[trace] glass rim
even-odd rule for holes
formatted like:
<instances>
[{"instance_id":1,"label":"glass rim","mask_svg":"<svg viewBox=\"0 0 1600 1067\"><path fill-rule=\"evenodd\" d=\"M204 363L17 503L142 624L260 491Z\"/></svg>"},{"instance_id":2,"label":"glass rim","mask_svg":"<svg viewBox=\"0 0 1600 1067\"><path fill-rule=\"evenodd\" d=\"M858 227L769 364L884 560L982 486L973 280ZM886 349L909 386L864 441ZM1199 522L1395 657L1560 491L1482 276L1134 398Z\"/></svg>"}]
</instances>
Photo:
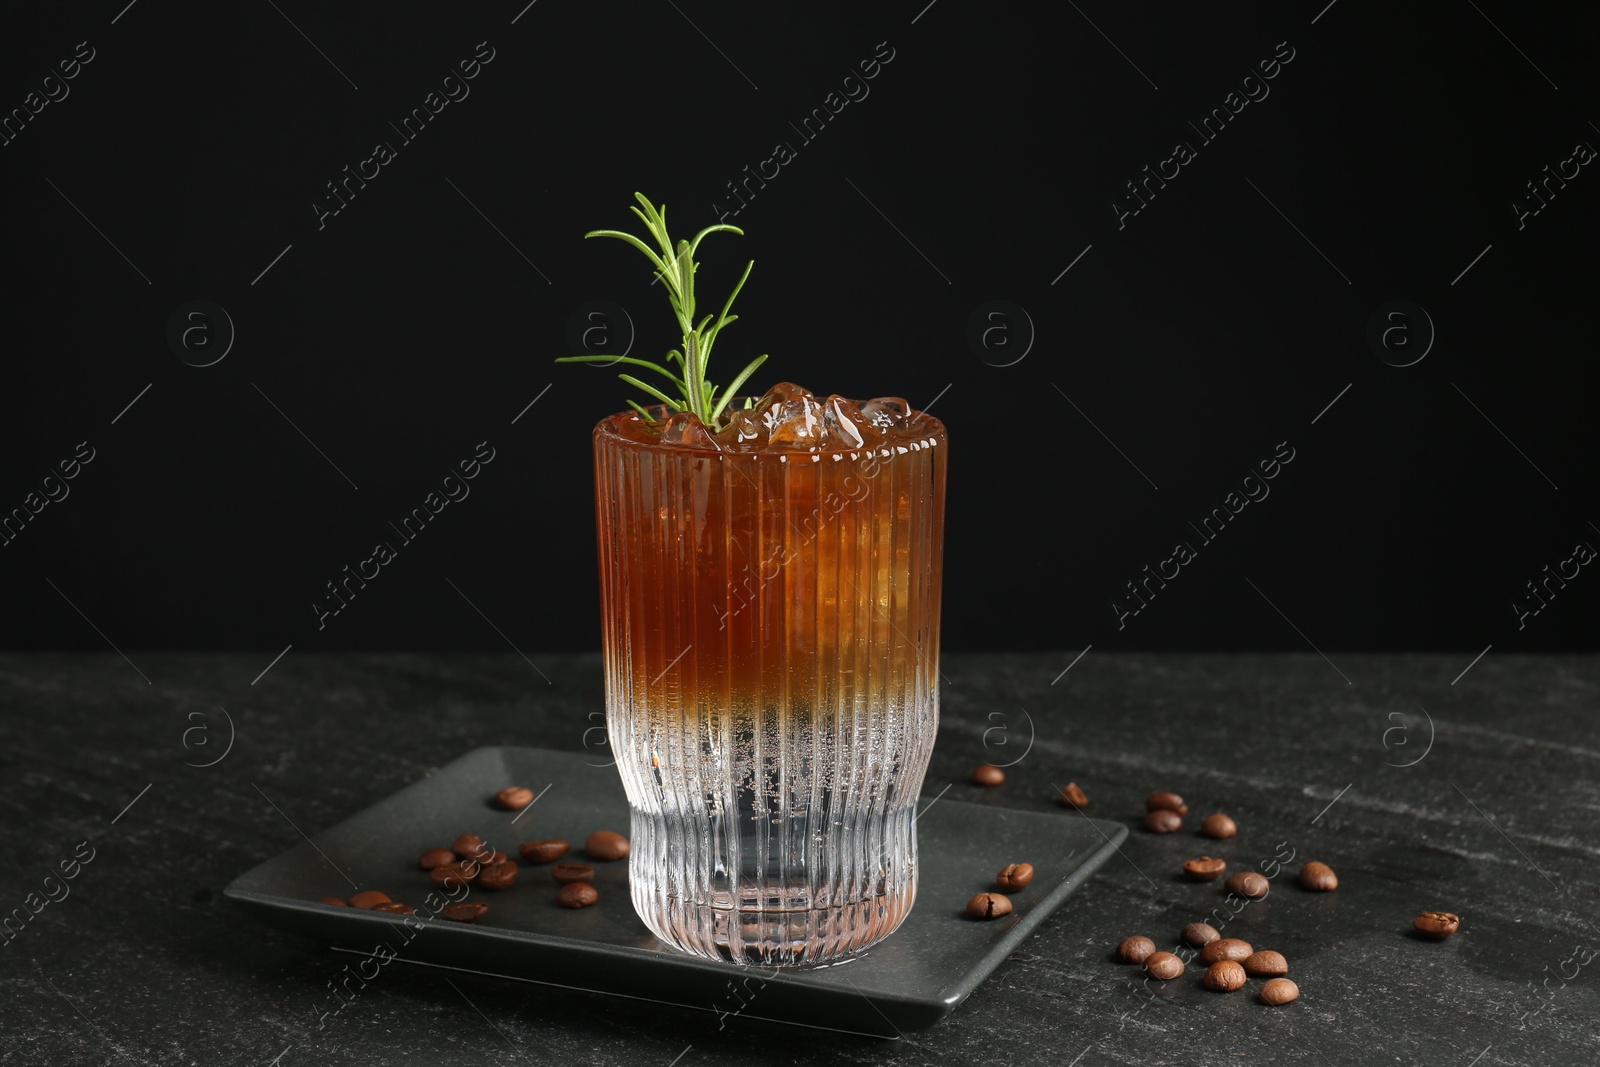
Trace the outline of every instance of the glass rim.
<instances>
[{"instance_id":1,"label":"glass rim","mask_svg":"<svg viewBox=\"0 0 1600 1067\"><path fill-rule=\"evenodd\" d=\"M911 409L908 404L907 420L913 421L918 432L914 439L891 441L859 448L793 449L746 451L677 443L669 444L658 441L642 441L619 432L619 420L637 418L637 412L631 409L606 415L596 425L593 432L596 439L602 437L615 444L660 454L680 454L704 458L736 457L756 461L767 460L786 462L792 457L812 456L817 463L824 457L833 457L836 462L847 458L857 461L875 457L881 459L897 454L934 446L948 446L947 430L942 421L928 413ZM664 403L643 406L654 417L663 418L670 413ZM730 402L729 411L734 404L761 398L738 395ZM868 401L848 400L858 405Z\"/></svg>"}]
</instances>

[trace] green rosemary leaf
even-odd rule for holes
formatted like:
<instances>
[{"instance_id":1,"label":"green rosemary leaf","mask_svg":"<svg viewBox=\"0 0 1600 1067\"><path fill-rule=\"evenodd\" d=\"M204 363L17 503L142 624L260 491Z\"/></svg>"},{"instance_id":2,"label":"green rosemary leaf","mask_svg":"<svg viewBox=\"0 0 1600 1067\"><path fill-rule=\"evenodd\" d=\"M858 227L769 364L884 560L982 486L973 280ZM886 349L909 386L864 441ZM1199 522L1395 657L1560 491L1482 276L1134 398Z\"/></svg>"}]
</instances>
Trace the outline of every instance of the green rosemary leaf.
<instances>
[{"instance_id":1,"label":"green rosemary leaf","mask_svg":"<svg viewBox=\"0 0 1600 1067\"><path fill-rule=\"evenodd\" d=\"M647 421L652 423L657 421L647 410L632 399L627 399L627 403Z\"/></svg>"},{"instance_id":2,"label":"green rosemary leaf","mask_svg":"<svg viewBox=\"0 0 1600 1067\"><path fill-rule=\"evenodd\" d=\"M664 259L669 260L673 258L674 253L665 227L663 214L665 205L658 209L640 193L636 192L635 196L644 206L644 212L635 207L629 209L644 222L647 230L661 244Z\"/></svg>"},{"instance_id":3,"label":"green rosemary leaf","mask_svg":"<svg viewBox=\"0 0 1600 1067\"><path fill-rule=\"evenodd\" d=\"M557 358L557 362L598 362L602 361L623 362L648 368L664 376L672 383L682 388L683 380L667 368L653 362L627 356L597 355L585 355Z\"/></svg>"},{"instance_id":4,"label":"green rosemary leaf","mask_svg":"<svg viewBox=\"0 0 1600 1067\"><path fill-rule=\"evenodd\" d=\"M693 319L695 307L693 284L693 263L689 256L689 251L686 243L680 241L680 249L676 261L680 284L682 318L687 322Z\"/></svg>"},{"instance_id":5,"label":"green rosemary leaf","mask_svg":"<svg viewBox=\"0 0 1600 1067\"><path fill-rule=\"evenodd\" d=\"M663 260L636 237L621 231L598 230L586 233L585 238L600 237L610 237L623 240L632 245L648 257L661 273L666 273L667 269Z\"/></svg>"},{"instance_id":6,"label":"green rosemary leaf","mask_svg":"<svg viewBox=\"0 0 1600 1067\"><path fill-rule=\"evenodd\" d=\"M619 374L618 377L625 382L643 390L665 403L676 410L684 410L683 402L673 399L652 386L628 374Z\"/></svg>"},{"instance_id":7,"label":"green rosemary leaf","mask_svg":"<svg viewBox=\"0 0 1600 1067\"><path fill-rule=\"evenodd\" d=\"M739 390L749 378L768 358L768 354L762 354L745 367L743 371L730 383L721 400L713 409L711 414L714 419L719 419L723 411ZM749 407L749 397L745 406Z\"/></svg>"},{"instance_id":8,"label":"green rosemary leaf","mask_svg":"<svg viewBox=\"0 0 1600 1067\"><path fill-rule=\"evenodd\" d=\"M713 328L713 334L717 332L729 321L728 313L733 303L749 276L753 268L754 261L750 260L747 265L741 277L728 298L718 318L718 322Z\"/></svg>"},{"instance_id":9,"label":"green rosemary leaf","mask_svg":"<svg viewBox=\"0 0 1600 1067\"><path fill-rule=\"evenodd\" d=\"M691 257L697 250L699 244L703 238L712 233L722 231L730 232L742 236L744 231L736 226L725 224L717 224L703 230L689 243Z\"/></svg>"},{"instance_id":10,"label":"green rosemary leaf","mask_svg":"<svg viewBox=\"0 0 1600 1067\"><path fill-rule=\"evenodd\" d=\"M704 334L705 338L702 351L706 353L706 358L709 359L709 354L714 342L720 335L720 329L736 321L740 317L736 315L729 315Z\"/></svg>"}]
</instances>

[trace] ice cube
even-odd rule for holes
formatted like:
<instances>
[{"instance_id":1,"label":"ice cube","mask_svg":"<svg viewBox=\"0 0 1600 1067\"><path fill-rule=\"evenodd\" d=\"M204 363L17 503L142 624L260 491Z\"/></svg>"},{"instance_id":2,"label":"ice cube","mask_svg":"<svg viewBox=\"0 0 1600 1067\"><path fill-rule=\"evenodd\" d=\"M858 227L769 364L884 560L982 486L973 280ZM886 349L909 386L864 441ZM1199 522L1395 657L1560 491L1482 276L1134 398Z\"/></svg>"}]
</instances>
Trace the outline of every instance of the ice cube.
<instances>
[{"instance_id":1,"label":"ice cube","mask_svg":"<svg viewBox=\"0 0 1600 1067\"><path fill-rule=\"evenodd\" d=\"M764 405L770 406L787 401L812 396L811 391L800 385L785 381L772 386L757 404L758 408Z\"/></svg>"},{"instance_id":2,"label":"ice cube","mask_svg":"<svg viewBox=\"0 0 1600 1067\"><path fill-rule=\"evenodd\" d=\"M808 393L795 398L783 401L768 411L769 441L775 445L788 445L813 448L822 446L826 431L822 415L822 404L813 396Z\"/></svg>"},{"instance_id":3,"label":"ice cube","mask_svg":"<svg viewBox=\"0 0 1600 1067\"><path fill-rule=\"evenodd\" d=\"M854 449L879 442L884 435L862 411L856 402L835 394L829 396L823 407L823 421L828 434L828 445L835 448Z\"/></svg>"},{"instance_id":4,"label":"ice cube","mask_svg":"<svg viewBox=\"0 0 1600 1067\"><path fill-rule=\"evenodd\" d=\"M908 404L904 399L896 397L878 397L861 404L861 413L875 428L886 431L904 426L906 416L910 409Z\"/></svg>"},{"instance_id":5,"label":"ice cube","mask_svg":"<svg viewBox=\"0 0 1600 1067\"><path fill-rule=\"evenodd\" d=\"M803 387L787 382L781 382L771 388L755 402L752 409L762 421L769 430L776 420L776 408L784 402L811 394Z\"/></svg>"},{"instance_id":6,"label":"ice cube","mask_svg":"<svg viewBox=\"0 0 1600 1067\"><path fill-rule=\"evenodd\" d=\"M699 418L690 412L675 412L666 419L662 430L661 439L664 444L681 445L691 447L717 449L719 445Z\"/></svg>"},{"instance_id":7,"label":"ice cube","mask_svg":"<svg viewBox=\"0 0 1600 1067\"><path fill-rule=\"evenodd\" d=\"M724 447L742 451L752 451L761 449L767 442L767 430L762 420L754 410L741 408L733 411L727 416L727 423L721 431L715 435L717 442Z\"/></svg>"}]
</instances>

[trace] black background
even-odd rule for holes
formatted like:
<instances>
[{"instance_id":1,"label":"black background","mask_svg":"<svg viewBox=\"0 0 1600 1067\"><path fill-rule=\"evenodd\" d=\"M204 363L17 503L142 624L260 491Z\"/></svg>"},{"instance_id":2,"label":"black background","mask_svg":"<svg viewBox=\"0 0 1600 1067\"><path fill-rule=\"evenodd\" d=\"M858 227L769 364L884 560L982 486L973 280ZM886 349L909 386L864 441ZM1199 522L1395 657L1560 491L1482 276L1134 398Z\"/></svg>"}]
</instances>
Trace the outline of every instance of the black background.
<instances>
[{"instance_id":1,"label":"black background","mask_svg":"<svg viewBox=\"0 0 1600 1067\"><path fill-rule=\"evenodd\" d=\"M764 351L757 389L784 379L847 396L900 395L942 417L952 437L943 631L946 648L1357 649L1592 649L1600 629L1587 568L1520 630L1510 601L1581 541L1596 543L1591 249L1597 212L1590 165L1520 230L1511 202L1582 140L1597 146L1590 17L1495 4L982 5L585 4L214 5L120 1L13 13L0 40L0 109L10 112L83 40L96 56L0 155L8 324L0 511L15 506L85 440L96 459L0 553L7 647L152 649L585 649L599 639L589 428L634 393L603 368L560 364L573 311L590 299L622 304L640 331L632 354L657 356L676 340L666 302L637 253L584 231L633 227L632 192L666 203L676 233L707 226L726 185L789 141L797 156L702 251L701 291L721 297L748 258L757 264L712 369L718 381ZM320 631L310 604L485 439L497 458L400 558ZM1176 542L1283 440L1296 459L1178 578L1120 631L1111 601ZM1365 340L1373 310L1400 298L1425 307L1438 339L1417 365L1389 367ZM238 335L221 363L187 366L165 340L174 309L196 298L224 306ZM1020 363L993 367L967 345L969 317L995 298L1025 307L1037 335ZM1295 56L1214 142L1201 147L1190 128L1284 41ZM482 42L495 57L411 144L390 130ZM886 40L895 56L811 144L791 130ZM1199 156L1120 230L1110 202L1183 139ZM321 230L312 205L382 140L398 157Z\"/></svg>"}]
</instances>

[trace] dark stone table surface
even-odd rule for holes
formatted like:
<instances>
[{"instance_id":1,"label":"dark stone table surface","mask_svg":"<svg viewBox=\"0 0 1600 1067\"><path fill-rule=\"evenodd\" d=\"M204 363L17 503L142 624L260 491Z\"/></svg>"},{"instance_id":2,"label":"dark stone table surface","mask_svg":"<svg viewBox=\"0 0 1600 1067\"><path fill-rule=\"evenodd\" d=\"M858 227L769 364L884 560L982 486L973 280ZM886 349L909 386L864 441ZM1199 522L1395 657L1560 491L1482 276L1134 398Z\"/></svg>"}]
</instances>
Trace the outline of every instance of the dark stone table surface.
<instances>
[{"instance_id":1,"label":"dark stone table surface","mask_svg":"<svg viewBox=\"0 0 1600 1067\"><path fill-rule=\"evenodd\" d=\"M1092 815L1137 823L1148 792L1174 789L1192 806L1184 832L1157 837L1135 829L1123 849L940 1027L887 1042L706 1014L493 978L394 966L320 1031L316 1018L344 961L317 943L250 923L219 892L233 877L481 744L523 744L582 751L602 701L598 655L289 654L253 683L272 655L0 655L0 914L26 913L0 940L0 1064L580 1063L694 1067L703 1064L1420 1064L1471 1067L1600 1062L1600 831L1600 656L1486 656L1457 680L1471 655L1193 655L1113 653L945 656L941 731L924 793L1079 817L1052 799L1069 778L1086 790ZM1247 995L1204 992L1195 966L1180 980L1146 989L1134 968L1111 962L1111 946L1134 932L1170 944L1181 926L1223 905L1220 886L1179 881L1180 860L1207 852L1253 867L1294 853L1266 899L1243 908L1224 931L1284 952L1303 993L1295 1004L1271 1010ZM1413 938L1409 920L1429 908L1460 913L1462 932L1442 944ZM1332 864L1342 883L1331 895L1300 891L1291 874L1310 858ZM1226 843L1195 836L1199 815L1228 811L1241 831ZM974 764L1016 761L998 789L968 784ZM65 862L76 878L45 882Z\"/></svg>"}]
</instances>

